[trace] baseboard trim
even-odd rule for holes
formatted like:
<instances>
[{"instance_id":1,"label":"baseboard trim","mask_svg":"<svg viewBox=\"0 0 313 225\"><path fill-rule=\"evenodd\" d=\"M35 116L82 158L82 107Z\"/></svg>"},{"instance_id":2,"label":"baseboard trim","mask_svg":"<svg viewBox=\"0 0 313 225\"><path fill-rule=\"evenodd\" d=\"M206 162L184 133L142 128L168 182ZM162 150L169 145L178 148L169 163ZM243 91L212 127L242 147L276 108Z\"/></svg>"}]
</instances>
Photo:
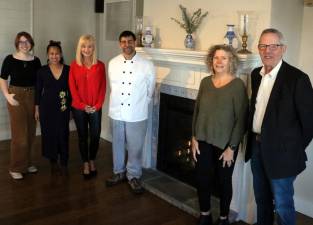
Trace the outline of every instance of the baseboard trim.
<instances>
[{"instance_id":1,"label":"baseboard trim","mask_svg":"<svg viewBox=\"0 0 313 225\"><path fill-rule=\"evenodd\" d=\"M312 218L313 218L313 202L307 201L300 198L295 198L295 205L296 211Z\"/></svg>"}]
</instances>

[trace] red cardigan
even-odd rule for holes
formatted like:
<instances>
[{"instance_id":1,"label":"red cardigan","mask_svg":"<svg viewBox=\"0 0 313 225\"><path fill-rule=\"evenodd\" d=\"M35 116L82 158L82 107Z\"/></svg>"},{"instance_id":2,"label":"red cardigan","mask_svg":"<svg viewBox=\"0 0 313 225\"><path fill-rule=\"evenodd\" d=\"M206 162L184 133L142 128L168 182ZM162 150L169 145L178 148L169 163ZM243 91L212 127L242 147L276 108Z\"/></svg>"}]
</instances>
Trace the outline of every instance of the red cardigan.
<instances>
[{"instance_id":1,"label":"red cardigan","mask_svg":"<svg viewBox=\"0 0 313 225\"><path fill-rule=\"evenodd\" d=\"M69 86L72 97L72 107L79 110L84 110L85 106L88 105L94 107L98 110L102 107L105 97L106 89L106 82L105 67L104 63L98 60L97 63L90 68L83 66L78 65L75 60L70 64L69 81Z\"/></svg>"}]
</instances>

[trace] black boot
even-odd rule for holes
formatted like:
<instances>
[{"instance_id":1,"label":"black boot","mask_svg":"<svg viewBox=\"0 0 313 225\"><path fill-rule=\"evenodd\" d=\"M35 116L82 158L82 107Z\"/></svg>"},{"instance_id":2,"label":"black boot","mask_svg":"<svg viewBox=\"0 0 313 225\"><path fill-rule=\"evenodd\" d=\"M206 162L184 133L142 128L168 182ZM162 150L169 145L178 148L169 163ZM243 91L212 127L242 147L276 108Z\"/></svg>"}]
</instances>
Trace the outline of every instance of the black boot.
<instances>
[{"instance_id":1,"label":"black boot","mask_svg":"<svg viewBox=\"0 0 313 225\"><path fill-rule=\"evenodd\" d=\"M216 225L229 225L229 223L228 218L224 219L220 219L220 217L216 223Z\"/></svg>"},{"instance_id":2,"label":"black boot","mask_svg":"<svg viewBox=\"0 0 313 225\"><path fill-rule=\"evenodd\" d=\"M200 215L198 225L213 225L212 216L211 214L207 215Z\"/></svg>"}]
</instances>

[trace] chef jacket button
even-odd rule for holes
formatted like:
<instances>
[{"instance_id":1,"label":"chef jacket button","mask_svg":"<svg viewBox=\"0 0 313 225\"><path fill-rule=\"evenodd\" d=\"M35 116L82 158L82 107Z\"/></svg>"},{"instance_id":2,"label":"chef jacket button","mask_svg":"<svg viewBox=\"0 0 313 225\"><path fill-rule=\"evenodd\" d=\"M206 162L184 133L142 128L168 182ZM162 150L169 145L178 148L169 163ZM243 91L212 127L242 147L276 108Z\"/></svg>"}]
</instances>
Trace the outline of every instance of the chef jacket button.
<instances>
[{"instance_id":1,"label":"chef jacket button","mask_svg":"<svg viewBox=\"0 0 313 225\"><path fill-rule=\"evenodd\" d=\"M133 61L130 62L133 63Z\"/></svg>"},{"instance_id":2,"label":"chef jacket button","mask_svg":"<svg viewBox=\"0 0 313 225\"><path fill-rule=\"evenodd\" d=\"M124 93L121 94L124 95Z\"/></svg>"},{"instance_id":3,"label":"chef jacket button","mask_svg":"<svg viewBox=\"0 0 313 225\"><path fill-rule=\"evenodd\" d=\"M125 74L125 71L122 72Z\"/></svg>"},{"instance_id":4,"label":"chef jacket button","mask_svg":"<svg viewBox=\"0 0 313 225\"><path fill-rule=\"evenodd\" d=\"M121 103L122 106L125 104Z\"/></svg>"},{"instance_id":5,"label":"chef jacket button","mask_svg":"<svg viewBox=\"0 0 313 225\"><path fill-rule=\"evenodd\" d=\"M130 93L127 94L130 96Z\"/></svg>"},{"instance_id":6,"label":"chef jacket button","mask_svg":"<svg viewBox=\"0 0 313 225\"><path fill-rule=\"evenodd\" d=\"M126 61L123 62L126 63Z\"/></svg>"},{"instance_id":7,"label":"chef jacket button","mask_svg":"<svg viewBox=\"0 0 313 225\"><path fill-rule=\"evenodd\" d=\"M129 82L129 85L131 85L131 82Z\"/></svg>"},{"instance_id":8,"label":"chef jacket button","mask_svg":"<svg viewBox=\"0 0 313 225\"><path fill-rule=\"evenodd\" d=\"M132 74L132 72L129 73Z\"/></svg>"},{"instance_id":9,"label":"chef jacket button","mask_svg":"<svg viewBox=\"0 0 313 225\"><path fill-rule=\"evenodd\" d=\"M122 82L123 85L125 82Z\"/></svg>"},{"instance_id":10,"label":"chef jacket button","mask_svg":"<svg viewBox=\"0 0 313 225\"><path fill-rule=\"evenodd\" d=\"M130 106L130 104L127 105Z\"/></svg>"}]
</instances>

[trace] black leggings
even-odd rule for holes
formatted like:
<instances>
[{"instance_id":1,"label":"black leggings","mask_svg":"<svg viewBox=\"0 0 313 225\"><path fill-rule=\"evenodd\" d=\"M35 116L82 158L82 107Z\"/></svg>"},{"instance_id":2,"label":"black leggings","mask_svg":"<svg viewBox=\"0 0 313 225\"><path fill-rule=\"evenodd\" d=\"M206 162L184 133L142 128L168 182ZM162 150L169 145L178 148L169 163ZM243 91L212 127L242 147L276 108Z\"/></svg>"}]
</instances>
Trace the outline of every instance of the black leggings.
<instances>
[{"instance_id":1,"label":"black leggings","mask_svg":"<svg viewBox=\"0 0 313 225\"><path fill-rule=\"evenodd\" d=\"M220 155L222 154L224 150L212 145L202 141L199 141L199 145L200 155L197 155L196 172L197 185L197 189L200 207L200 212L208 212L211 208L210 200L211 198L212 187L214 183L214 175L217 175L220 201L220 216L228 216L229 212L230 203L232 198L232 175L234 167L234 163L233 162L230 168L226 165L223 169L223 160L219 160ZM234 162L237 155L237 150L234 155Z\"/></svg>"},{"instance_id":2,"label":"black leggings","mask_svg":"<svg viewBox=\"0 0 313 225\"><path fill-rule=\"evenodd\" d=\"M102 110L97 111L93 113L89 114L84 111L75 109L73 107L72 111L75 122L77 129L79 141L79 148L81 155L82 160L83 162L87 162L91 160L95 160L98 151L101 129L101 122ZM89 143L88 145L88 141L89 139Z\"/></svg>"}]
</instances>

